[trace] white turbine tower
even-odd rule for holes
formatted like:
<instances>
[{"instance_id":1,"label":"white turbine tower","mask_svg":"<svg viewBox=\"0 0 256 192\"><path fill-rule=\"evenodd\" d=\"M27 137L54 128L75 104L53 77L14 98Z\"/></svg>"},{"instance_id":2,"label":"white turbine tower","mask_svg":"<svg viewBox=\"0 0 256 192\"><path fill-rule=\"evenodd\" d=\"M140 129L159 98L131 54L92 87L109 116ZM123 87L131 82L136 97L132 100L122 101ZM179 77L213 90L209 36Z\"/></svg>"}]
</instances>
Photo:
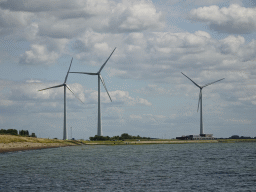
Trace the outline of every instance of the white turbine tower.
<instances>
[{"instance_id":1,"label":"white turbine tower","mask_svg":"<svg viewBox=\"0 0 256 192\"><path fill-rule=\"evenodd\" d=\"M215 81L211 83L205 84L204 86L200 86L197 84L191 79L187 76L181 72L181 73L196 85L200 90L199 94L198 107L197 111L198 113L199 106L200 104L200 135L201 135L205 134L203 132L203 124L202 109L202 89L205 87L220 81L226 78L223 78L219 80Z\"/></svg>"},{"instance_id":2,"label":"white turbine tower","mask_svg":"<svg viewBox=\"0 0 256 192\"><path fill-rule=\"evenodd\" d=\"M69 69L66 76L65 80L63 84L47 88L39 90L40 91L41 91L54 88L63 87L64 87L64 120L63 135L63 140L66 140L67 138L66 120L66 88L68 88L76 97L78 99L83 103L74 93L71 89L66 83L68 76L71 66L73 58L72 58Z\"/></svg>"},{"instance_id":3,"label":"white turbine tower","mask_svg":"<svg viewBox=\"0 0 256 192\"><path fill-rule=\"evenodd\" d=\"M96 73L80 72L69 72L72 73L84 74L91 75L97 75L98 77L98 117L97 134L98 136L102 136L102 132L101 119L101 115L100 98L100 81L101 81L112 103L112 100L108 92L104 81L103 78L100 73L110 58L114 52L116 48L112 51L112 52L108 58L101 67L99 71Z\"/></svg>"}]
</instances>

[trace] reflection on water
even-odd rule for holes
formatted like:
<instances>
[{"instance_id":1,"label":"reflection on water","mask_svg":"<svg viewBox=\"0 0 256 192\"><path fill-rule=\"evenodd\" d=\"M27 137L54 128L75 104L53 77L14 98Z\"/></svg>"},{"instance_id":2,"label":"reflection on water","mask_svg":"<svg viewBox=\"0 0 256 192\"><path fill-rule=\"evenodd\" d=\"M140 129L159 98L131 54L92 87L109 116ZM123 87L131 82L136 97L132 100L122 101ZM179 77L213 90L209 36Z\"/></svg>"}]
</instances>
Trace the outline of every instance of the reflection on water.
<instances>
[{"instance_id":1,"label":"reflection on water","mask_svg":"<svg viewBox=\"0 0 256 192\"><path fill-rule=\"evenodd\" d=\"M181 144L149 145L101 146L79 146L30 151L2 154L0 154L0 191L256 191L256 143L213 143L211 144Z\"/></svg>"}]
</instances>

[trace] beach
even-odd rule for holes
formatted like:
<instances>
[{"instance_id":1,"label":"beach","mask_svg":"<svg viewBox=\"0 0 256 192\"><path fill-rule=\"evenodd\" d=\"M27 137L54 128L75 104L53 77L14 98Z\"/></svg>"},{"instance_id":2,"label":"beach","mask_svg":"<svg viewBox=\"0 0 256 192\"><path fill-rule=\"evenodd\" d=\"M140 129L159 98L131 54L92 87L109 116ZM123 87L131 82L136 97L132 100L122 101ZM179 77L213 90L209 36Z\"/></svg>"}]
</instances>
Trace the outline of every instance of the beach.
<instances>
[{"instance_id":1,"label":"beach","mask_svg":"<svg viewBox=\"0 0 256 192\"><path fill-rule=\"evenodd\" d=\"M70 145L58 143L38 143L22 142L18 142L16 143L10 143L4 144L6 143L0 143L0 153L11 152L19 151L30 150L44 149L49 148L55 148L59 147L72 146Z\"/></svg>"},{"instance_id":2,"label":"beach","mask_svg":"<svg viewBox=\"0 0 256 192\"><path fill-rule=\"evenodd\" d=\"M77 141L65 140L67 141L55 139L35 138L31 137L27 137L8 135L0 135L0 153L12 152L19 151L30 150L34 150L50 148L64 147L69 146L73 146L81 144Z\"/></svg>"}]
</instances>

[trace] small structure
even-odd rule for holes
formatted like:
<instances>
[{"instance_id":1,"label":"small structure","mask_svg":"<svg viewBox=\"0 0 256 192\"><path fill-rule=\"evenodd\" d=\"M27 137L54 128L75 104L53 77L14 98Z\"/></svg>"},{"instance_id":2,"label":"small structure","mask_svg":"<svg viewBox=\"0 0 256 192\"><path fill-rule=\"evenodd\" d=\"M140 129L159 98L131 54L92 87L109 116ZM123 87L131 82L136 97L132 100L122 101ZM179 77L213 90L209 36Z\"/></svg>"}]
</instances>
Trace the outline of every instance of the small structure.
<instances>
[{"instance_id":1,"label":"small structure","mask_svg":"<svg viewBox=\"0 0 256 192\"><path fill-rule=\"evenodd\" d=\"M214 139L213 134L202 134L198 135L186 135L186 136L184 135L180 137L176 137L176 139L183 140L214 140L215 138Z\"/></svg>"}]
</instances>

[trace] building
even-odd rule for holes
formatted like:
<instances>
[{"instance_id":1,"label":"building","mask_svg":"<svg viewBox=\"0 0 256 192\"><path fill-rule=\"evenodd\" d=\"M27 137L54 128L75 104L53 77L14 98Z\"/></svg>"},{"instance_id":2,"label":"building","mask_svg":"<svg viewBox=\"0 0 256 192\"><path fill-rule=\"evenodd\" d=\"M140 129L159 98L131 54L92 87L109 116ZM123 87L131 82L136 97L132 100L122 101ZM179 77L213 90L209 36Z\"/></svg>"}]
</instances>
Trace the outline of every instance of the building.
<instances>
[{"instance_id":1,"label":"building","mask_svg":"<svg viewBox=\"0 0 256 192\"><path fill-rule=\"evenodd\" d=\"M180 137L176 137L176 139L183 140L212 140L217 139L213 137L213 134L201 134L199 135L186 135L186 136L184 135Z\"/></svg>"}]
</instances>

